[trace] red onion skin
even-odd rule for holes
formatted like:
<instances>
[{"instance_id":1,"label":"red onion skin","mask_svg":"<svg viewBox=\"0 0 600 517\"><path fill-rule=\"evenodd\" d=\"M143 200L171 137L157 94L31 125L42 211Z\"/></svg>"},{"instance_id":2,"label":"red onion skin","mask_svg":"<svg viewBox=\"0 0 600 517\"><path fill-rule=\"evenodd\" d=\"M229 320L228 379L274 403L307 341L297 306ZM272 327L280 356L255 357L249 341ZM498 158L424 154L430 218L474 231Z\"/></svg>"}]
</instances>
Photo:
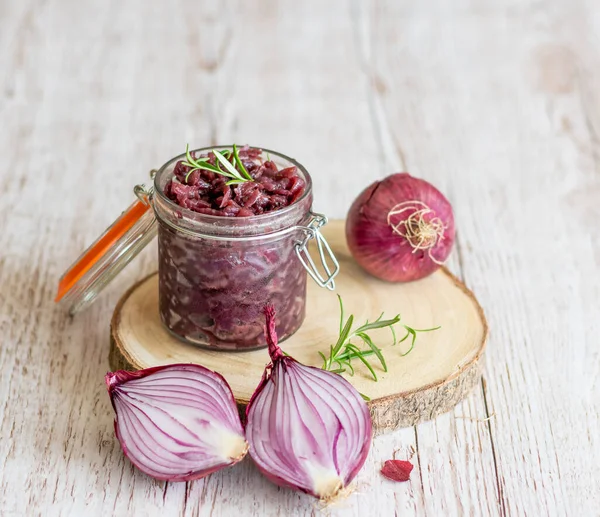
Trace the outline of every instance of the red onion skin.
<instances>
[{"instance_id":1,"label":"red onion skin","mask_svg":"<svg viewBox=\"0 0 600 517\"><path fill-rule=\"evenodd\" d=\"M394 459L385 461L384 465L380 471L383 476L393 481L400 482L408 481L410 478L410 474L413 469L413 465L409 461L399 460Z\"/></svg>"},{"instance_id":2,"label":"red onion skin","mask_svg":"<svg viewBox=\"0 0 600 517\"><path fill-rule=\"evenodd\" d=\"M267 317L266 333L269 352L272 362L266 367L261 381L252 396L246 409L247 433L247 439L250 445L250 454L260 472L276 485L301 491L315 497L325 499L322 495L296 485L263 468L253 449L252 439L248 434L253 407L265 387L269 382L273 382L277 370L282 371L292 368L299 368L306 371L313 371L319 375L332 375L336 380L349 386L351 390L355 391L351 384L342 377L315 367L303 365L291 357L284 355L277 343L277 337L275 333L274 316L274 309L268 305L265 310ZM347 487L349 483L353 480L365 463L369 452L372 439L372 425L368 407L364 404L365 411L364 415L368 439L364 441L355 465L345 476L343 480L343 488Z\"/></svg>"},{"instance_id":3,"label":"red onion skin","mask_svg":"<svg viewBox=\"0 0 600 517\"><path fill-rule=\"evenodd\" d=\"M113 372L108 372L105 377L106 384L113 408L116 415L117 409L114 401L113 392L122 384L131 380L144 378L152 374L169 368L178 367L191 367L201 370L222 381L229 391L232 405L237 408L237 404L228 383L223 376L198 364L182 363L148 368L136 371L128 371L120 370ZM121 445L124 454L138 469L151 477L158 480L178 482L191 481L203 478L222 469L235 464L243 459L243 456L228 464L224 465L220 465L200 471L195 471L180 475L161 476L149 471L137 462L128 449L121 435L118 424L117 417L114 421L115 433Z\"/></svg>"},{"instance_id":4,"label":"red onion skin","mask_svg":"<svg viewBox=\"0 0 600 517\"><path fill-rule=\"evenodd\" d=\"M407 173L397 173L370 185L359 195L350 208L346 223L346 234L348 246L353 257L360 266L375 277L391 282L407 282L421 279L435 272L448 257L452 249L455 237L455 229L453 211L449 201L432 185ZM388 222L388 214L396 205L408 201L420 201L432 210L430 217L438 217L444 225L443 239L439 240L431 250L415 250L406 238L396 233Z\"/></svg>"}]
</instances>

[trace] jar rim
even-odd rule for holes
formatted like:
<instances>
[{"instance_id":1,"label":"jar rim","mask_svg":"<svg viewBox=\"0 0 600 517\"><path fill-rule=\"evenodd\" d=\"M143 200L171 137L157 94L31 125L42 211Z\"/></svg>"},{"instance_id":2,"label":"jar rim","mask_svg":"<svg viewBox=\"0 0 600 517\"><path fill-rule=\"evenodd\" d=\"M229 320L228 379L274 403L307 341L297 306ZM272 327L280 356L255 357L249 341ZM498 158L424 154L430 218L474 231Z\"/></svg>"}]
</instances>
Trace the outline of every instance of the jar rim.
<instances>
[{"instance_id":1,"label":"jar rim","mask_svg":"<svg viewBox=\"0 0 600 517\"><path fill-rule=\"evenodd\" d=\"M199 213L179 205L167 197L159 184L161 177L170 165L186 158L186 152L172 158L166 162L159 168L154 177L154 196L156 196L169 208L179 213L190 222L211 224L228 226L227 221L231 222L246 223L249 225L255 223L266 223L272 218L277 218L284 217L295 210L306 198L312 194L312 179L305 167L296 160L282 153L266 148L249 145L247 146L254 149L259 149L264 153L276 156L288 162L298 168L301 172L306 185L303 194L291 204L282 208L257 215L241 217L218 216ZM207 152L224 149L231 150L233 147L233 145L216 145L190 150L190 153Z\"/></svg>"}]
</instances>

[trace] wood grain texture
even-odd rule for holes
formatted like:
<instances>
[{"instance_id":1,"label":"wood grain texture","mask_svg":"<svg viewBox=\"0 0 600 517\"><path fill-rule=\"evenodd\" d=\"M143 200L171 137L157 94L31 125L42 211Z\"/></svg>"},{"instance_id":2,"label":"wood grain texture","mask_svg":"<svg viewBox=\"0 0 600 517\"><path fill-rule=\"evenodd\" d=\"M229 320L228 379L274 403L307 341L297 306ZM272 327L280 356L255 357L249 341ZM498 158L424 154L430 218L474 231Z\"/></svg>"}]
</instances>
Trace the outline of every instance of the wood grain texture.
<instances>
[{"instance_id":1,"label":"wood grain texture","mask_svg":"<svg viewBox=\"0 0 600 517\"><path fill-rule=\"evenodd\" d=\"M124 460L112 432L112 412L102 381L107 363L108 322L116 301L127 287L156 268L156 249L151 246L87 312L71 320L52 300L57 279L68 264L132 199L131 186L146 179L147 171L180 152L187 141L202 145L236 141L279 149L303 161L315 179L315 209L342 218L353 197L370 181L402 168L435 183L454 203L459 237L451 268L473 289L487 311L491 332L482 388L452 412L433 421L377 438L353 496L331 515L598 515L600 506L600 357L599 214L600 180L600 11L595 0L409 2L388 0L216 2L25 0L0 2L0 152L4 162L0 180L0 515L37 515L318 515L318 511L308 497L274 487L258 474L250 461L191 484L167 484L142 477ZM378 477L377 468L396 451L416 464L409 484L394 484Z\"/></svg>"},{"instance_id":2,"label":"wood grain texture","mask_svg":"<svg viewBox=\"0 0 600 517\"><path fill-rule=\"evenodd\" d=\"M532 1L509 4L481 3L477 9L438 10L408 14L398 2L372 9L373 59L370 70L376 96L383 110L382 125L397 156L409 170L433 181L452 197L459 222L459 258L464 280L473 287L490 314L492 333L484 388L487 413L496 415L488 421L498 482L499 511L512 515L598 515L599 502L598 476L594 469L600 452L598 440L588 432L597 427L600 399L597 387L599 351L593 340L599 303L597 282L585 283L584 277L598 277L598 231L585 222L597 196L598 173L598 143L595 130L598 124L598 73L590 71L599 60L593 44L598 26L598 10L583 2L551 2L543 6ZM404 26L408 31L402 47L392 48L390 41ZM394 21L407 16L411 20L399 27ZM578 442L587 453L576 452Z\"/></svg>"},{"instance_id":3,"label":"wood grain texture","mask_svg":"<svg viewBox=\"0 0 600 517\"><path fill-rule=\"evenodd\" d=\"M480 381L483 354L488 331L483 311L471 292L445 268L420 281L406 284L391 284L375 279L363 271L353 260L346 244L343 220L332 220L321 230L340 263L340 272L336 279L336 293L324 291L312 281L308 283L306 320L298 331L282 343L283 350L304 364L319 367L323 364L318 352L326 351L337 341L339 330L339 309L337 293L342 297L347 314L352 313L358 325L383 313L388 317L394 316L402 308L402 321L415 328L442 327L434 332L419 335L417 346L407 355L402 357L402 344L393 349L389 329L370 332L375 344L385 350L387 371L374 364L378 379L375 383L367 368L358 362L353 376L343 374L357 390L370 398L369 405L376 435L414 425L449 411L467 396ZM154 274L131 287L118 302L111 321L109 363L112 369L134 370L174 363L191 363L200 364L223 375L231 387L242 414L263 374L269 356L265 350L241 353L216 352L185 343L172 336L161 322L158 307L158 276ZM313 257L317 253L315 246L310 247ZM399 326L399 340L403 337Z\"/></svg>"}]
</instances>

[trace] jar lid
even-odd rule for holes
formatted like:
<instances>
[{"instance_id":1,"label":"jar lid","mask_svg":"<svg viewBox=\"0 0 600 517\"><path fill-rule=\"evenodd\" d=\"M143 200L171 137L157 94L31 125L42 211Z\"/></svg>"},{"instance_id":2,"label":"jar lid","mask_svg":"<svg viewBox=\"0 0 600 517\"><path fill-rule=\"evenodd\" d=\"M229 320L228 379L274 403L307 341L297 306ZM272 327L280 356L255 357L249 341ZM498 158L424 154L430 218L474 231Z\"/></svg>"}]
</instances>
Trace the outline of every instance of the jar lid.
<instances>
[{"instance_id":1,"label":"jar lid","mask_svg":"<svg viewBox=\"0 0 600 517\"><path fill-rule=\"evenodd\" d=\"M156 219L150 201L153 192L152 188L148 190L142 185L137 185L134 191L138 199L127 208L107 229L94 243L90 245L62 276L59 281L58 290L55 301L65 303L69 308L70 314L74 314L82 310L92 303L100 292L156 235L157 231Z\"/></svg>"}]
</instances>

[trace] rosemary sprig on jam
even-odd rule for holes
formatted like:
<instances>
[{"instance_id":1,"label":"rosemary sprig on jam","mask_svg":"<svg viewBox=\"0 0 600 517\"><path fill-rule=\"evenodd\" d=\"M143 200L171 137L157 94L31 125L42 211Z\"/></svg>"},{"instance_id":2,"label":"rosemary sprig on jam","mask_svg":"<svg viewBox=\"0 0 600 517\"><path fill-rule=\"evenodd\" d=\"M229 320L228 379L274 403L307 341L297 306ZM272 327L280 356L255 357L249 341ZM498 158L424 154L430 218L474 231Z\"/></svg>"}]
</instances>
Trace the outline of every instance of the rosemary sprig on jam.
<instances>
[{"instance_id":1,"label":"rosemary sprig on jam","mask_svg":"<svg viewBox=\"0 0 600 517\"><path fill-rule=\"evenodd\" d=\"M367 358L374 355L379 362L384 372L387 372L387 366L381 348L377 347L368 333L374 329L389 328L393 339L392 346L402 343L411 338L411 344L407 351L399 354L404 357L413 350L416 343L417 333L437 330L442 327L423 329L415 329L401 322L400 313L390 319L383 320L383 313L373 322L367 321L362 325L352 330L352 326L354 322L354 316L350 315L347 320L344 320L344 309L341 297L338 295L340 307L340 324L339 337L335 345L331 345L328 358L324 353L318 352L323 360L322 369L338 373L348 372L350 375L354 375L354 369L350 361L357 360L363 363L371 374L374 380L378 380L377 375L371 363ZM399 323L406 333L400 340L397 339L396 332L393 327ZM356 339L362 342L367 348L362 348L355 344Z\"/></svg>"},{"instance_id":2,"label":"rosemary sprig on jam","mask_svg":"<svg viewBox=\"0 0 600 517\"><path fill-rule=\"evenodd\" d=\"M236 144L233 144L232 151L228 150L211 150L216 159L215 165L211 164L209 156L194 158L189 151L189 143L186 146L186 159L183 163L185 166L190 167L190 171L186 174L185 181L187 182L192 172L201 169L211 171L226 177L231 178L225 185L234 185L246 182L254 181L254 179L249 173L243 164L239 156L239 152Z\"/></svg>"}]
</instances>

